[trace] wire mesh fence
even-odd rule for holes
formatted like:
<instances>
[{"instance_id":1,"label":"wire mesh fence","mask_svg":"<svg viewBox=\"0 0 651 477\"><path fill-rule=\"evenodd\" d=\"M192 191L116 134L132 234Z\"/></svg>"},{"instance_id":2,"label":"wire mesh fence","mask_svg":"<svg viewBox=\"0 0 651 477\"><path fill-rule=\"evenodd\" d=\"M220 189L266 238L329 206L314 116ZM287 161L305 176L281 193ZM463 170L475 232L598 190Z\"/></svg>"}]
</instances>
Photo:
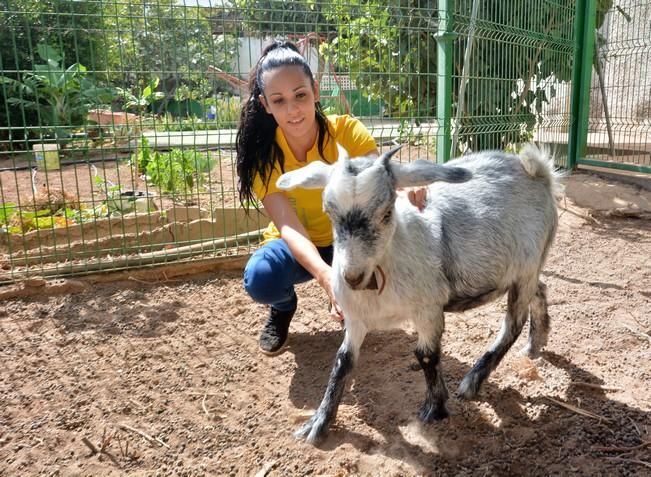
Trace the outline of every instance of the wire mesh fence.
<instances>
[{"instance_id":1,"label":"wire mesh fence","mask_svg":"<svg viewBox=\"0 0 651 477\"><path fill-rule=\"evenodd\" d=\"M580 159L578 163L651 173L651 6L648 2L630 1L619 1L603 14L603 22L595 33L595 50L592 68L592 80L589 86L590 106L586 156Z\"/></svg>"},{"instance_id":2,"label":"wire mesh fence","mask_svg":"<svg viewBox=\"0 0 651 477\"><path fill-rule=\"evenodd\" d=\"M468 0L456 2L455 31L460 34L455 46L453 75L456 95L452 144L459 149L481 150L510 147L533 139L550 144L556 150L558 162L565 163L570 121L570 90L568 83L571 79L574 46L575 3L562 1L506 2L483 2Z\"/></svg>"},{"instance_id":3,"label":"wire mesh fence","mask_svg":"<svg viewBox=\"0 0 651 477\"><path fill-rule=\"evenodd\" d=\"M381 149L403 143L400 160L423 158L444 160L467 151L494 148L517 149L520 143L532 139L552 144L560 164L568 164L567 143L571 134L573 81L581 39L574 30L583 13L572 1L401 1L391 6L379 1L285 1L151 0L67 1L3 0L0 4L0 210L2 259L1 284L32 275L60 276L250 253L268 219L256 211L248 215L238 199L234 144L241 103L248 93L247 77L265 45L274 37L293 40L307 59L319 81L321 102L327 114L351 114L362 118ZM589 132L603 136L606 129L627 138L648 156L648 118L644 116L649 99L648 60L648 3L619 2L620 7L597 11L599 83L607 93L601 111L595 98ZM611 160L631 162L631 157L618 145ZM639 70L622 69L633 58Z\"/></svg>"}]
</instances>

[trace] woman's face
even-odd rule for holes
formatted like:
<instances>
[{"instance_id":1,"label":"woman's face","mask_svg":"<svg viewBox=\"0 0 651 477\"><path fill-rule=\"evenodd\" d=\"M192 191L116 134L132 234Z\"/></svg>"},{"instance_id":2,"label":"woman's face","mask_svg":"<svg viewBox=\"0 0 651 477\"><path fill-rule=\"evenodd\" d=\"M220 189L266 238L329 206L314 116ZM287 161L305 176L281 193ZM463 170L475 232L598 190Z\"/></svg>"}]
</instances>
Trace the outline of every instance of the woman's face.
<instances>
[{"instance_id":1,"label":"woman's face","mask_svg":"<svg viewBox=\"0 0 651 477\"><path fill-rule=\"evenodd\" d=\"M310 80L300 66L286 66L269 70L263 74L264 94L260 96L260 100L268 113L272 115L287 138L297 138L304 141L308 138L315 137L317 129L315 115L315 103L318 99L318 90L315 84L314 90Z\"/></svg>"}]
</instances>

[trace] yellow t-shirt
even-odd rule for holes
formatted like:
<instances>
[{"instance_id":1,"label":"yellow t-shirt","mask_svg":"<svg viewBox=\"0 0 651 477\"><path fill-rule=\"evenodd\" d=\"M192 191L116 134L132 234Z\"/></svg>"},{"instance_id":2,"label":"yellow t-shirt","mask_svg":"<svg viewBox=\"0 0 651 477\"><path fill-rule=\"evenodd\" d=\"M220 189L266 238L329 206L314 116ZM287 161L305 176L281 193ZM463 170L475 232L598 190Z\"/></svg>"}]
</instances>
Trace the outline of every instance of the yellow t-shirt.
<instances>
[{"instance_id":1,"label":"yellow t-shirt","mask_svg":"<svg viewBox=\"0 0 651 477\"><path fill-rule=\"evenodd\" d=\"M267 185L258 175L254 178L253 187L254 192L259 200L263 200L267 195L277 192L282 192L287 196L299 219L307 231L312 242L317 246L327 246L333 244L332 226L327 214L323 211L322 200L322 189L314 189L310 190L299 188L289 191L282 191L276 187L276 182L282 173L279 164L275 164ZM337 143L347 150L351 157L362 156L374 151L377 147L373 138L364 125L358 120L347 115L337 116L328 116L331 136L324 145L324 155L330 163L335 163L338 157ZM305 162L298 162L289 147L281 129L277 127L276 134L276 142L284 154L284 168L286 172L298 169L320 159L317 141L309 151ZM272 221L264 232L264 242L275 239L280 238L280 234Z\"/></svg>"}]
</instances>

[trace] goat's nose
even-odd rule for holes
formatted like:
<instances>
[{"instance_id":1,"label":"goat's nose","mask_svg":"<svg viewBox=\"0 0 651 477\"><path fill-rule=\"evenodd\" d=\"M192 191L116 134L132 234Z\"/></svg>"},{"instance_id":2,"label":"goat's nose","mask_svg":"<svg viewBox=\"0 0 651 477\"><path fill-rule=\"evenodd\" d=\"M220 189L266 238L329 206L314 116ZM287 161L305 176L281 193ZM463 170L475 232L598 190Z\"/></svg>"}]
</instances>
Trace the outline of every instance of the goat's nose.
<instances>
[{"instance_id":1,"label":"goat's nose","mask_svg":"<svg viewBox=\"0 0 651 477\"><path fill-rule=\"evenodd\" d=\"M362 282L364 278L364 274L363 273L355 275L353 274L348 274L348 273L344 275L345 280L352 289L356 289Z\"/></svg>"}]
</instances>

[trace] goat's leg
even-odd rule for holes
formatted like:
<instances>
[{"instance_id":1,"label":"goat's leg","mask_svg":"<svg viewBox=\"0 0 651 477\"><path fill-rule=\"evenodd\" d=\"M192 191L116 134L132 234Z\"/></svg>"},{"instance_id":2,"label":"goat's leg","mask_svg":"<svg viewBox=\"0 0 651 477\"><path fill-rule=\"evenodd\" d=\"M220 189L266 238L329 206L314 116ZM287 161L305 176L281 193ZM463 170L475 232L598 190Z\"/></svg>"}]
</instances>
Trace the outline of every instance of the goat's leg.
<instances>
[{"instance_id":1,"label":"goat's leg","mask_svg":"<svg viewBox=\"0 0 651 477\"><path fill-rule=\"evenodd\" d=\"M424 373L427 387L426 398L420 410L419 417L422 422L427 423L445 418L449 416L446 406L446 402L448 398L448 392L441 372L440 359L440 346L444 320L442 310L436 320L430 320L416 322L419 330L419 338L415 354Z\"/></svg>"},{"instance_id":2,"label":"goat's leg","mask_svg":"<svg viewBox=\"0 0 651 477\"><path fill-rule=\"evenodd\" d=\"M482 383L496 367L518 337L528 316L529 305L536 291L536 283L531 284L520 282L511 286L508 293L507 312L502 322L501 329L497 338L491 347L475 364L463 379L457 391L458 398L471 399L475 397Z\"/></svg>"},{"instance_id":3,"label":"goat's leg","mask_svg":"<svg viewBox=\"0 0 651 477\"><path fill-rule=\"evenodd\" d=\"M329 426L335 418L345 388L347 375L352 371L359 355L359 351L366 334L366 328L361 324L346 319L346 332L344 340L336 355L335 361L323 399L315 414L299 429L294 433L295 437L304 439L311 444L315 444L325 436Z\"/></svg>"},{"instance_id":4,"label":"goat's leg","mask_svg":"<svg viewBox=\"0 0 651 477\"><path fill-rule=\"evenodd\" d=\"M548 313L547 292L547 286L541 281L539 281L537 290L530 304L530 327L528 341L527 345L522 349L521 353L532 358L539 356L541 350L547 343L550 326L550 318Z\"/></svg>"}]
</instances>

